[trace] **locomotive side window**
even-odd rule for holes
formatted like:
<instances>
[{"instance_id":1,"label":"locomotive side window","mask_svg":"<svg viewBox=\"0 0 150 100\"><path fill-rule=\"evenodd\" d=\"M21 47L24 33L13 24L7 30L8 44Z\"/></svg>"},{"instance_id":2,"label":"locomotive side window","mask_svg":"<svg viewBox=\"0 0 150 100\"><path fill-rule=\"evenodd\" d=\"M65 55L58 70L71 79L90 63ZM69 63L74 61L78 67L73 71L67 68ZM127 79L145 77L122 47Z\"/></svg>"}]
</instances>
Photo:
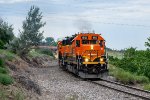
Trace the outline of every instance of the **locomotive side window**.
<instances>
[{"instance_id":1,"label":"locomotive side window","mask_svg":"<svg viewBox=\"0 0 150 100\"><path fill-rule=\"evenodd\" d=\"M80 40L76 40L76 47L80 47Z\"/></svg>"},{"instance_id":2,"label":"locomotive side window","mask_svg":"<svg viewBox=\"0 0 150 100\"><path fill-rule=\"evenodd\" d=\"M82 40L82 44L89 44L89 40Z\"/></svg>"},{"instance_id":3,"label":"locomotive side window","mask_svg":"<svg viewBox=\"0 0 150 100\"><path fill-rule=\"evenodd\" d=\"M66 44L66 40L63 40L62 43L63 46L67 45Z\"/></svg>"},{"instance_id":4,"label":"locomotive side window","mask_svg":"<svg viewBox=\"0 0 150 100\"><path fill-rule=\"evenodd\" d=\"M99 44L102 48L103 46L103 40L100 40Z\"/></svg>"}]
</instances>

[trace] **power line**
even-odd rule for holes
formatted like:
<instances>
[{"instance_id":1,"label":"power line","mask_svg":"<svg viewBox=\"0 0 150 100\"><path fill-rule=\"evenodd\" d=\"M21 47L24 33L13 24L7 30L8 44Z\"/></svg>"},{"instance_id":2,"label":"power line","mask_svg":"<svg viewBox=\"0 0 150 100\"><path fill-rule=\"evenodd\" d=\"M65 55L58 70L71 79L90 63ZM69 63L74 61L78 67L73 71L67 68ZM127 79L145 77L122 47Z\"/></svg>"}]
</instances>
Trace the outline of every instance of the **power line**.
<instances>
[{"instance_id":1,"label":"power line","mask_svg":"<svg viewBox=\"0 0 150 100\"><path fill-rule=\"evenodd\" d=\"M150 28L150 26L137 24L128 24L120 23L108 22L93 22L95 23L108 24L113 25L126 26L130 26L139 27L143 27Z\"/></svg>"}]
</instances>

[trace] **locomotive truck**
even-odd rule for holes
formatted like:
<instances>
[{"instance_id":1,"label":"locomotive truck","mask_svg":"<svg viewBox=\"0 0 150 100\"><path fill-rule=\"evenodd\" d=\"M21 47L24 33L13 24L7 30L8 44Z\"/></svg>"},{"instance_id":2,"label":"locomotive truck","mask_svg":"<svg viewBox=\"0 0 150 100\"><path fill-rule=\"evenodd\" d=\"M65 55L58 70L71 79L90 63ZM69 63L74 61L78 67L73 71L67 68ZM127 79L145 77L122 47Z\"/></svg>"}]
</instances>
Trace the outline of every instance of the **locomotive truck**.
<instances>
[{"instance_id":1,"label":"locomotive truck","mask_svg":"<svg viewBox=\"0 0 150 100\"><path fill-rule=\"evenodd\" d=\"M58 42L58 62L60 67L64 69L74 73L75 74L83 78L100 78L102 74L108 71L107 66L107 59L105 45L105 41L101 34L93 33L79 33L77 34L70 36L72 37L67 37L64 39Z\"/></svg>"}]
</instances>

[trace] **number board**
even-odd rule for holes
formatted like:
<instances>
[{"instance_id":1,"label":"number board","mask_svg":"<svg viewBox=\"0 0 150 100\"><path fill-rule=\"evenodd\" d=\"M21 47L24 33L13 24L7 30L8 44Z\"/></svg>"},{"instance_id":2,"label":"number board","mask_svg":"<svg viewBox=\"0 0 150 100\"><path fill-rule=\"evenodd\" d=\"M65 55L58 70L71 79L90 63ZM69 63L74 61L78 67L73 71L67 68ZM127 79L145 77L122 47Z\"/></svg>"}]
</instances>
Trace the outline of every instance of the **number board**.
<instances>
[{"instance_id":1,"label":"number board","mask_svg":"<svg viewBox=\"0 0 150 100\"><path fill-rule=\"evenodd\" d=\"M82 36L81 39L86 40L88 39L88 36Z\"/></svg>"},{"instance_id":2,"label":"number board","mask_svg":"<svg viewBox=\"0 0 150 100\"><path fill-rule=\"evenodd\" d=\"M92 36L92 39L97 40L99 38L96 36Z\"/></svg>"}]
</instances>

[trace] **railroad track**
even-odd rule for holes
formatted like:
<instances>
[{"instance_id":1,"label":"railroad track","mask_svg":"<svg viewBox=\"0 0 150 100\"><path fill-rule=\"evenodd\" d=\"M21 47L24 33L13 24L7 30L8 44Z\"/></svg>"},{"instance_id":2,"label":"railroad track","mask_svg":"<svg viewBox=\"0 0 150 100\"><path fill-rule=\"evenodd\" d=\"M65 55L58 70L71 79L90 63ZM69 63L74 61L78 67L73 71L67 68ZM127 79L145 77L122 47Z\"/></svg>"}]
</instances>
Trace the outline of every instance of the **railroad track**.
<instances>
[{"instance_id":1,"label":"railroad track","mask_svg":"<svg viewBox=\"0 0 150 100\"><path fill-rule=\"evenodd\" d=\"M150 92L148 91L137 88L131 86L125 85L120 83L107 80L103 79L100 80L102 81L95 81L87 80L90 82L94 84L102 86L116 91L124 93L130 95L141 98L142 99L146 100L150 100Z\"/></svg>"}]
</instances>

